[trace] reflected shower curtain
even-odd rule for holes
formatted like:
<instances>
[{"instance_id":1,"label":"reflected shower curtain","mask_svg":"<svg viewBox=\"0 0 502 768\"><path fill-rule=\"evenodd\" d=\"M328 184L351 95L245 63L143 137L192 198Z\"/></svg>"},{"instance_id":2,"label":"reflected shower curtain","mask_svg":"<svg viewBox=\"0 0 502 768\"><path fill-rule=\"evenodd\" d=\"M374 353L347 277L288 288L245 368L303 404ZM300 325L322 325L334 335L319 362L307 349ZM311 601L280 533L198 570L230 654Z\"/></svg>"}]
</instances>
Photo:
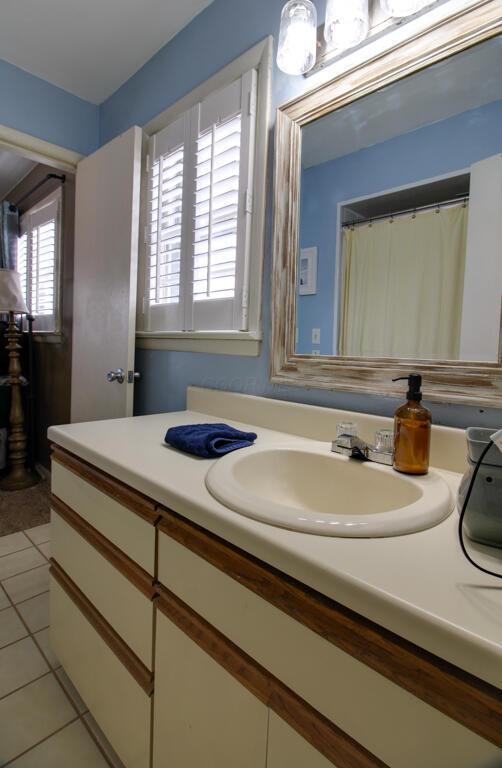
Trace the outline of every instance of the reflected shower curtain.
<instances>
[{"instance_id":1,"label":"reflected shower curtain","mask_svg":"<svg viewBox=\"0 0 502 768\"><path fill-rule=\"evenodd\" d=\"M17 241L19 233L19 211L8 202L4 200L0 205L0 268L15 269L17 260Z\"/></svg>"},{"instance_id":2,"label":"reflected shower curtain","mask_svg":"<svg viewBox=\"0 0 502 768\"><path fill-rule=\"evenodd\" d=\"M464 283L467 224L467 209L463 204L434 210L382 220L343 230L344 278L340 336L340 354L350 356L458 360Z\"/></svg>"}]
</instances>

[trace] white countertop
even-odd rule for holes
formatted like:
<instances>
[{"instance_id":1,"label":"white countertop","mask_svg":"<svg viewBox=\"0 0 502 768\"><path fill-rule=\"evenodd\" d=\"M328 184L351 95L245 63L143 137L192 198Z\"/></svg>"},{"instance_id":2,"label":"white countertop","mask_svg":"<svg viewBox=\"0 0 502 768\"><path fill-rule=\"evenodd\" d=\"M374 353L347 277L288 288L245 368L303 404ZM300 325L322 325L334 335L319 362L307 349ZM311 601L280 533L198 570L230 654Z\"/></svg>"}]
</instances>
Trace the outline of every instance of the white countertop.
<instances>
[{"instance_id":1,"label":"white countertop","mask_svg":"<svg viewBox=\"0 0 502 768\"><path fill-rule=\"evenodd\" d=\"M215 460L199 459L176 451L162 443L169 426L222 420L193 410L175 413L55 427L48 431L51 440L152 498L251 554L405 638L502 689L502 581L478 572L463 557L457 539L458 514L455 510L448 519L432 529L405 536L375 539L353 539L319 536L289 531L249 519L224 507L211 496L205 486L205 474ZM259 445L313 443L328 450L330 444L225 419L236 427L257 432ZM457 473L441 471L455 492L461 478Z\"/></svg>"}]
</instances>

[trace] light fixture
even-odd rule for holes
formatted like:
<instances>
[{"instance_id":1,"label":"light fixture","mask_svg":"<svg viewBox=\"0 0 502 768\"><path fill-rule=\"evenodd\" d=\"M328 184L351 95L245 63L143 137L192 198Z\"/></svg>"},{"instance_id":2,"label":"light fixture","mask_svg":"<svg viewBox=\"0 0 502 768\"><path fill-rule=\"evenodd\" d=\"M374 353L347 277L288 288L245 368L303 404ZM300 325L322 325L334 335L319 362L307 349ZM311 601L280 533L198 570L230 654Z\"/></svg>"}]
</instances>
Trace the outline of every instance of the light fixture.
<instances>
[{"instance_id":1,"label":"light fixture","mask_svg":"<svg viewBox=\"0 0 502 768\"><path fill-rule=\"evenodd\" d=\"M366 38L369 32L369 21L368 0L327 0L326 15L324 31L324 36L327 44L331 47L341 51L356 46Z\"/></svg>"},{"instance_id":2,"label":"light fixture","mask_svg":"<svg viewBox=\"0 0 502 768\"><path fill-rule=\"evenodd\" d=\"M396 18L402 18L416 13L434 2L436 0L380 0L381 9L390 16Z\"/></svg>"},{"instance_id":3,"label":"light fixture","mask_svg":"<svg viewBox=\"0 0 502 768\"><path fill-rule=\"evenodd\" d=\"M306 73L314 66L316 59L317 33L317 12L312 0L289 0L282 10L279 37L277 60L278 67L287 74L294 75L300 75Z\"/></svg>"},{"instance_id":4,"label":"light fixture","mask_svg":"<svg viewBox=\"0 0 502 768\"><path fill-rule=\"evenodd\" d=\"M0 272L0 313L8 313L9 318L6 336L8 341L7 348L9 355L9 375L11 391L10 424L8 443L9 443L9 471L7 477L1 480L0 486L2 490L18 490L30 487L38 482L39 478L35 473L28 470L25 465L27 454L27 438L24 428L24 415L21 390L22 383L20 357L21 347L19 343L22 333L17 326L15 320L15 314L29 314L22 292L20 276L16 271L2 268Z\"/></svg>"}]
</instances>

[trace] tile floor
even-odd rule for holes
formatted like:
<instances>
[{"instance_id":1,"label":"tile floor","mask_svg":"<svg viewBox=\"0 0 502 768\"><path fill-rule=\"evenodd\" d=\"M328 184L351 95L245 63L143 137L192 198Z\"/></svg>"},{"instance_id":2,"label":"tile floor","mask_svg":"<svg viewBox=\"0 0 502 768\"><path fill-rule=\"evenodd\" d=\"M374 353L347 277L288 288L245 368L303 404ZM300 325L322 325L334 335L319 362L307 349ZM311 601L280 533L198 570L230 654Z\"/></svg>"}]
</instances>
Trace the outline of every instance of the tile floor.
<instances>
[{"instance_id":1,"label":"tile floor","mask_svg":"<svg viewBox=\"0 0 502 768\"><path fill-rule=\"evenodd\" d=\"M50 526L45 524L27 530L0 537L0 767L29 768L124 768L104 737L51 650L49 636L49 584Z\"/></svg>"}]
</instances>

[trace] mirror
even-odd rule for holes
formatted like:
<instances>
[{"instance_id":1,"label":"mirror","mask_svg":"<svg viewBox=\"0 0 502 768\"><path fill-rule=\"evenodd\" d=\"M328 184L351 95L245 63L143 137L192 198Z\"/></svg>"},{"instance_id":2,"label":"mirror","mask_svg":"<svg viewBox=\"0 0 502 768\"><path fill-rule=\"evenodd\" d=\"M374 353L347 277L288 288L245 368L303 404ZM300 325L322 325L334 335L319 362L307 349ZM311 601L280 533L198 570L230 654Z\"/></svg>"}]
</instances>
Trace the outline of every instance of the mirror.
<instances>
[{"instance_id":1,"label":"mirror","mask_svg":"<svg viewBox=\"0 0 502 768\"><path fill-rule=\"evenodd\" d=\"M342 356L348 358L498 363L500 354L502 275L501 235L502 195L502 35L487 40L384 87L301 126L301 160L295 300L294 343L296 355Z\"/></svg>"}]
</instances>

